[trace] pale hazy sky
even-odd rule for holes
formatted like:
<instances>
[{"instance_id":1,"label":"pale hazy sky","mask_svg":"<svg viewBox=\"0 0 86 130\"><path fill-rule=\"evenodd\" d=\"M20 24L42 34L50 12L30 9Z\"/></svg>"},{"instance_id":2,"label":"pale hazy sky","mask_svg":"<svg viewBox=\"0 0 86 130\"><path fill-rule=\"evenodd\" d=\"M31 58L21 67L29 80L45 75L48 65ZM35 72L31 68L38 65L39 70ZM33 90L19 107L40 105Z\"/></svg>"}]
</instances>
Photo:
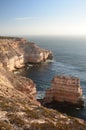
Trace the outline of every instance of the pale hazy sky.
<instances>
[{"instance_id":1,"label":"pale hazy sky","mask_svg":"<svg viewBox=\"0 0 86 130\"><path fill-rule=\"evenodd\" d=\"M86 0L0 0L0 35L85 35L86 37Z\"/></svg>"}]
</instances>

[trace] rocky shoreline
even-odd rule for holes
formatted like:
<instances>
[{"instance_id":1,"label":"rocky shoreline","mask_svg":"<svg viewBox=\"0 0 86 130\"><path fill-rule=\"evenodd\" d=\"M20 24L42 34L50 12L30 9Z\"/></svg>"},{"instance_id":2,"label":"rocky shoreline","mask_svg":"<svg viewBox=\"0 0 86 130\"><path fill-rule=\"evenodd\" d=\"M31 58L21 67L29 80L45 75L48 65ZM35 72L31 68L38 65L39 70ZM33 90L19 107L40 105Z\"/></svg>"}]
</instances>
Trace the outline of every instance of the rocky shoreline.
<instances>
[{"instance_id":1,"label":"rocky shoreline","mask_svg":"<svg viewBox=\"0 0 86 130\"><path fill-rule=\"evenodd\" d=\"M0 129L3 130L3 129L8 130L39 130L37 129L44 130L86 130L86 123L84 120L67 116L68 115L64 115L59 112L52 109L46 109L48 108L42 106L36 99L36 86L34 82L30 79L28 79L24 77L15 75L12 71L16 68L20 68L24 66L27 63L39 63L44 61L49 58L52 58L52 52L44 49L42 49L35 44L27 41L25 39L17 38L10 38L5 37L7 38L0 38Z\"/></svg>"},{"instance_id":2,"label":"rocky shoreline","mask_svg":"<svg viewBox=\"0 0 86 130\"><path fill-rule=\"evenodd\" d=\"M0 64L2 64L2 66L6 67L11 71L17 69L17 68L21 68L25 66L25 64L30 63L34 63L34 64L43 62L44 61L47 59L52 59L53 55L52 52L41 48L34 43L28 41L22 38L10 38L10 36L7 40L7 38L2 38L1 36L0 41Z\"/></svg>"}]
</instances>

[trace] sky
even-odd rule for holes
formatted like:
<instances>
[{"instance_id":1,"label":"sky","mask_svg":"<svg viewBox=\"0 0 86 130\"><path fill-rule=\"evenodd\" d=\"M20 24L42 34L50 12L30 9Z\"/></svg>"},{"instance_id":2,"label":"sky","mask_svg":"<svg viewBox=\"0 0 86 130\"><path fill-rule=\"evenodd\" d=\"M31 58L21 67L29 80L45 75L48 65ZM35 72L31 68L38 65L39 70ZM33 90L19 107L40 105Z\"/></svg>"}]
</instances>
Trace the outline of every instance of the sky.
<instances>
[{"instance_id":1,"label":"sky","mask_svg":"<svg viewBox=\"0 0 86 130\"><path fill-rule=\"evenodd\" d=\"M86 0L0 0L0 35L76 35L86 36Z\"/></svg>"}]
</instances>

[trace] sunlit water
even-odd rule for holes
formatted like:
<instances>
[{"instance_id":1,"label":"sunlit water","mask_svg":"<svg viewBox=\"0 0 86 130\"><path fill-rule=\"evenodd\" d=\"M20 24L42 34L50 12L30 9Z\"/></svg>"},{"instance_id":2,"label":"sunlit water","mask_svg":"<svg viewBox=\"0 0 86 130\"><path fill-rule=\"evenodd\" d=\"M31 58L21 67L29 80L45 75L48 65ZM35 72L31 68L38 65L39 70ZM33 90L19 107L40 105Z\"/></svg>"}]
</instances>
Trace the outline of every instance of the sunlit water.
<instances>
[{"instance_id":1,"label":"sunlit water","mask_svg":"<svg viewBox=\"0 0 86 130\"><path fill-rule=\"evenodd\" d=\"M70 115L76 116L82 118L86 120L86 39L80 38L73 38L55 37L33 36L28 37L26 36L25 38L38 44L39 46L52 51L54 55L54 57L52 61L50 60L46 62L45 63L38 66L32 67L30 69L24 70L23 71L21 74L24 76L31 78L36 83L37 87L37 94L38 92L37 98L42 98L44 95L46 89L50 87L50 82L52 78L56 75L68 75L72 76L79 77L81 82L81 86L83 90L83 95L85 103L85 107L84 108L80 110L78 109L74 110L70 110Z\"/></svg>"}]
</instances>

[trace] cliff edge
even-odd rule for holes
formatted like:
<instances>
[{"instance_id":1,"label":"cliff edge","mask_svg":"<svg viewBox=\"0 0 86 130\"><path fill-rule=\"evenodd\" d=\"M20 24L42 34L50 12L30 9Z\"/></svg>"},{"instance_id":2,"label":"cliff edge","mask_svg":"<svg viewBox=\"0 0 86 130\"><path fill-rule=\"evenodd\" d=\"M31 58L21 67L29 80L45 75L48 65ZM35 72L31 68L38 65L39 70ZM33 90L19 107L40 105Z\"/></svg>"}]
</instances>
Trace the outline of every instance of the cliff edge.
<instances>
[{"instance_id":1,"label":"cliff edge","mask_svg":"<svg viewBox=\"0 0 86 130\"><path fill-rule=\"evenodd\" d=\"M2 65L2 66L6 67L10 70L14 70L15 68L19 68L23 67L26 63L39 63L46 60L47 59L51 59L52 57L52 52L41 48L34 43L28 41L22 38L14 38L8 37L10 38L5 37L4 39L4 37L0 37L0 62Z\"/></svg>"},{"instance_id":2,"label":"cliff edge","mask_svg":"<svg viewBox=\"0 0 86 130\"><path fill-rule=\"evenodd\" d=\"M71 117L69 117L66 115L64 115L59 112L52 109L48 109L40 105L40 103L36 101L35 94L36 96L36 90L35 85L31 79L24 78L20 76L17 76L5 69L1 67L0 68L0 130L40 130L38 129L43 130L86 130L86 124L84 120Z\"/></svg>"},{"instance_id":3,"label":"cliff edge","mask_svg":"<svg viewBox=\"0 0 86 130\"><path fill-rule=\"evenodd\" d=\"M69 117L66 115L64 115L59 112L52 109L48 109L42 106L41 105L36 99L36 86L34 82L31 79L16 75L10 71L8 70L13 70L13 69L22 67L24 63L30 62L37 63L41 62L47 58L51 58L52 54L50 51L44 51L46 50L40 48L33 43L28 43L25 39L15 38L3 38L3 36L0 40L0 130L86 130L86 123L84 120L75 118Z\"/></svg>"}]
</instances>

